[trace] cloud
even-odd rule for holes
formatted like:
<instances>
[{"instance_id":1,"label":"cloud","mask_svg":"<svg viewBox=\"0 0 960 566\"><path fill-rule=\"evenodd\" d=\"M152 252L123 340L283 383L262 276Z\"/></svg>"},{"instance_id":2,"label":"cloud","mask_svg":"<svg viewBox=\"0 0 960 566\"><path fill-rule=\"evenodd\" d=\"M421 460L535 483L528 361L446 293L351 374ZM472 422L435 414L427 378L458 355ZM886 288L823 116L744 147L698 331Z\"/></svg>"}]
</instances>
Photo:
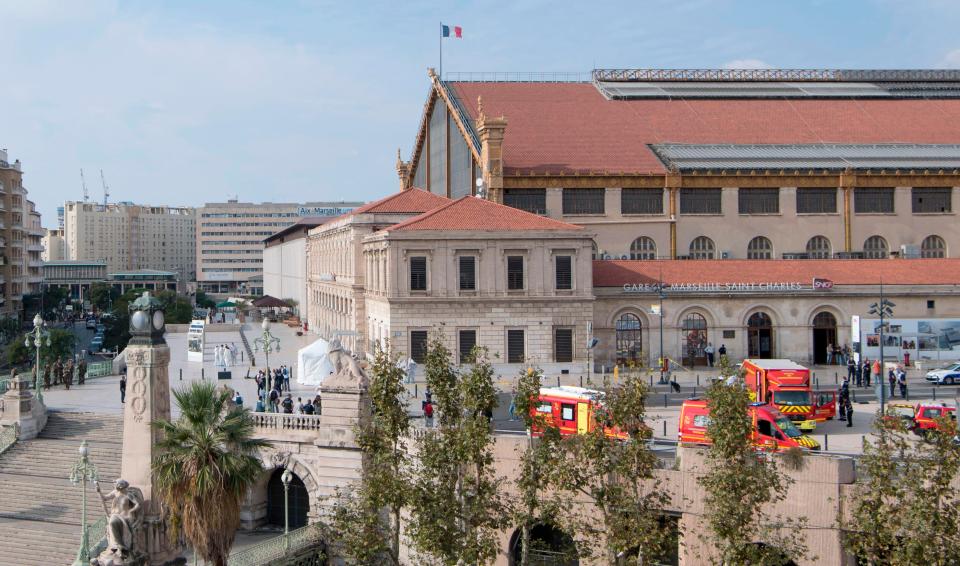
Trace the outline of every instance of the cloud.
<instances>
[{"instance_id":1,"label":"cloud","mask_svg":"<svg viewBox=\"0 0 960 566\"><path fill-rule=\"evenodd\" d=\"M955 49L950 51L944 56L939 65L940 66L946 68L960 68L960 49Z\"/></svg>"},{"instance_id":2,"label":"cloud","mask_svg":"<svg viewBox=\"0 0 960 566\"><path fill-rule=\"evenodd\" d=\"M722 66L722 68L727 69L768 69L773 67L765 61L758 59L737 59L726 62Z\"/></svg>"}]
</instances>

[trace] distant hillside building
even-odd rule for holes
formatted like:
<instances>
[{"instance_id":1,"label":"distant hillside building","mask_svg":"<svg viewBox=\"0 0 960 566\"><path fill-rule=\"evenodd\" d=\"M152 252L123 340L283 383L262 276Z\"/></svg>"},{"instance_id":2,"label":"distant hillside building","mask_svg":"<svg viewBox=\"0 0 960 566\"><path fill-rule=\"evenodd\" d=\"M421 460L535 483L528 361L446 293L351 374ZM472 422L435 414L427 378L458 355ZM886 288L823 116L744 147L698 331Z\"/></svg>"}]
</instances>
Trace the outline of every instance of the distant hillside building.
<instances>
[{"instance_id":1,"label":"distant hillside building","mask_svg":"<svg viewBox=\"0 0 960 566\"><path fill-rule=\"evenodd\" d=\"M216 293L259 294L263 292L264 283L264 240L306 217L331 218L346 213L364 203L357 202L263 203L247 203L230 200L224 203L208 203L198 209L195 239L196 270L198 289Z\"/></svg>"},{"instance_id":2,"label":"distant hillside building","mask_svg":"<svg viewBox=\"0 0 960 566\"><path fill-rule=\"evenodd\" d=\"M66 259L77 261L105 261L110 272L150 269L174 272L181 281L192 281L195 277L195 252L196 210L191 207L150 206L127 203L104 204L68 201L65 205L64 227Z\"/></svg>"}]
</instances>

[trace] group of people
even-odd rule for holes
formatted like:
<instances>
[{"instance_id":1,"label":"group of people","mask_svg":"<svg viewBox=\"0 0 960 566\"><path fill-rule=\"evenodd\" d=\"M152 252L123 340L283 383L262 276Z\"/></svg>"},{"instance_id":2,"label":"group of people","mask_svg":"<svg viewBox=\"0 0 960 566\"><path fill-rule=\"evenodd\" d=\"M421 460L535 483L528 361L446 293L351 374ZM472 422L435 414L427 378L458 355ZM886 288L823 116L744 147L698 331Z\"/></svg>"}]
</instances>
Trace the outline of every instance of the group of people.
<instances>
[{"instance_id":1,"label":"group of people","mask_svg":"<svg viewBox=\"0 0 960 566\"><path fill-rule=\"evenodd\" d=\"M854 356L852 351L848 343L841 346L828 343L826 347L826 365L844 365L850 363Z\"/></svg>"},{"instance_id":2,"label":"group of people","mask_svg":"<svg viewBox=\"0 0 960 566\"><path fill-rule=\"evenodd\" d=\"M848 373L845 382L853 382L858 387L870 387L872 383L881 383L883 368L879 360L871 360L865 357L861 363L857 363L852 356L846 361ZM898 390L901 397L905 399L907 395L907 376L903 366L899 364L888 369L887 376L889 387L889 394L891 398L895 397Z\"/></svg>"},{"instance_id":3,"label":"group of people","mask_svg":"<svg viewBox=\"0 0 960 566\"><path fill-rule=\"evenodd\" d=\"M715 359L721 358L727 355L727 350L725 344L721 344L720 348L715 351L713 346L711 342L708 342L706 346L703 350L706 356L707 360L708 367L714 367L715 363ZM719 358L714 357L719 354Z\"/></svg>"},{"instance_id":4,"label":"group of people","mask_svg":"<svg viewBox=\"0 0 960 566\"><path fill-rule=\"evenodd\" d=\"M272 370L258 370L255 380L259 391L267 391L275 388L279 391L290 391L290 369L287 365L282 365Z\"/></svg>"},{"instance_id":5,"label":"group of people","mask_svg":"<svg viewBox=\"0 0 960 566\"><path fill-rule=\"evenodd\" d=\"M49 363L43 367L42 373L43 385L44 389L48 389L52 386L63 384L68 391L76 378L77 385L84 385L87 372L87 362L82 357L76 363L73 358L68 358L65 364L62 359L59 358L51 364ZM36 377L36 366L33 370Z\"/></svg>"},{"instance_id":6,"label":"group of people","mask_svg":"<svg viewBox=\"0 0 960 566\"><path fill-rule=\"evenodd\" d=\"M299 414L312 415L321 413L321 398L318 393L313 399L307 398L306 402L299 396L294 404L291 393L282 394L279 390L274 388L270 390L269 395L258 395L258 400L255 408L255 412L266 412L290 414Z\"/></svg>"},{"instance_id":7,"label":"group of people","mask_svg":"<svg viewBox=\"0 0 960 566\"><path fill-rule=\"evenodd\" d=\"M236 365L239 355L239 351L233 343L229 344L218 344L214 349L214 363L216 367L221 368L230 367Z\"/></svg>"}]
</instances>

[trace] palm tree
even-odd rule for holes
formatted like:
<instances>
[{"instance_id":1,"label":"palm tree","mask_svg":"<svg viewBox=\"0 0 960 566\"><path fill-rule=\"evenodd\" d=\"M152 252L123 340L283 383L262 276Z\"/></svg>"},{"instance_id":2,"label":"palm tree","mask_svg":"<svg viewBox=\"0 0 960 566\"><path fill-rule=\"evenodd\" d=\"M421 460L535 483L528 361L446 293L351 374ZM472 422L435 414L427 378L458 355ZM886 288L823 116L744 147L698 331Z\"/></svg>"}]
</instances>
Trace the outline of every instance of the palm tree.
<instances>
[{"instance_id":1,"label":"palm tree","mask_svg":"<svg viewBox=\"0 0 960 566\"><path fill-rule=\"evenodd\" d=\"M256 455L257 450L269 446L269 442L252 438L254 426L249 410L236 407L232 402L228 391L218 391L213 383L197 382L173 392L182 415L175 421L157 420L152 424L161 434L157 445L160 450L152 464L156 494L162 503L170 510L175 537L181 530L200 557L216 566L225 566L240 523L240 505L249 487L256 482L263 469Z\"/></svg>"}]
</instances>

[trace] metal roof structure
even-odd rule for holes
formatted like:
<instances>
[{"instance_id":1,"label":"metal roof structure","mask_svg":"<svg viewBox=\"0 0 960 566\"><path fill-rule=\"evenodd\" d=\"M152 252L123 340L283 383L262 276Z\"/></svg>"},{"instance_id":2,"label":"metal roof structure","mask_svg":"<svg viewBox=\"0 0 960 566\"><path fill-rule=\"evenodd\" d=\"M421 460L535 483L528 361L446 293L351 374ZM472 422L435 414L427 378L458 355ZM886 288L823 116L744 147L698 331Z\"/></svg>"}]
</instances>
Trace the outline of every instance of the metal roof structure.
<instances>
[{"instance_id":1,"label":"metal roof structure","mask_svg":"<svg viewBox=\"0 0 960 566\"><path fill-rule=\"evenodd\" d=\"M680 81L684 82L721 81L732 81L736 82L753 81L768 82L772 81L858 82L897 82L960 81L960 69L595 69L592 73L594 81Z\"/></svg>"},{"instance_id":2,"label":"metal roof structure","mask_svg":"<svg viewBox=\"0 0 960 566\"><path fill-rule=\"evenodd\" d=\"M682 171L709 170L848 170L960 170L960 144L718 144L650 144L650 148L669 169Z\"/></svg>"}]
</instances>

